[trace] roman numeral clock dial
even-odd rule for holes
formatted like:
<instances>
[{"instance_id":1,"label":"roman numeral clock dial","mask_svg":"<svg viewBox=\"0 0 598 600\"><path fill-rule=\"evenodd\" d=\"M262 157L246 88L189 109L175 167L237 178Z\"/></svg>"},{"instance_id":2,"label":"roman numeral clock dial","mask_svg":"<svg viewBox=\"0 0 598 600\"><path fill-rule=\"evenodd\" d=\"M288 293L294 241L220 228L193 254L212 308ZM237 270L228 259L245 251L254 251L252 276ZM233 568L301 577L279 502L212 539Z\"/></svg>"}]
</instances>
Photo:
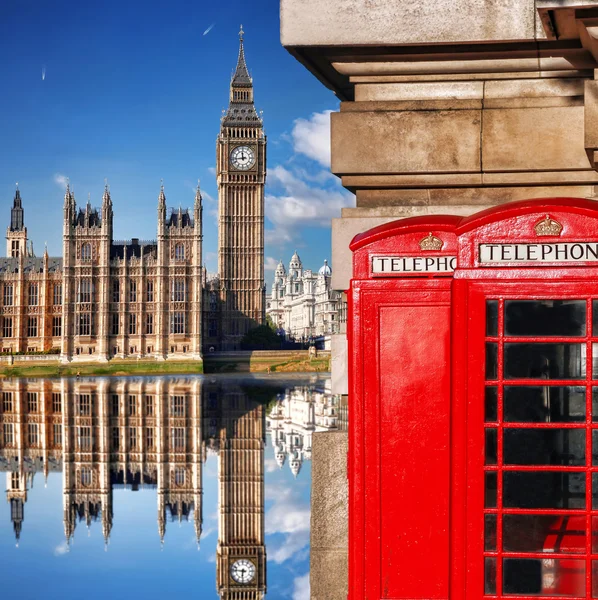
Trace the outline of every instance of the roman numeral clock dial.
<instances>
[{"instance_id":1,"label":"roman numeral clock dial","mask_svg":"<svg viewBox=\"0 0 598 600\"><path fill-rule=\"evenodd\" d=\"M252 561L245 559L234 561L230 569L231 578L237 583L242 584L248 584L252 582L255 577L256 571L256 567Z\"/></svg>"},{"instance_id":2,"label":"roman numeral clock dial","mask_svg":"<svg viewBox=\"0 0 598 600\"><path fill-rule=\"evenodd\" d=\"M231 165L238 170L246 171L252 168L255 163L255 153L253 149L247 146L238 146L231 151L230 158Z\"/></svg>"}]
</instances>

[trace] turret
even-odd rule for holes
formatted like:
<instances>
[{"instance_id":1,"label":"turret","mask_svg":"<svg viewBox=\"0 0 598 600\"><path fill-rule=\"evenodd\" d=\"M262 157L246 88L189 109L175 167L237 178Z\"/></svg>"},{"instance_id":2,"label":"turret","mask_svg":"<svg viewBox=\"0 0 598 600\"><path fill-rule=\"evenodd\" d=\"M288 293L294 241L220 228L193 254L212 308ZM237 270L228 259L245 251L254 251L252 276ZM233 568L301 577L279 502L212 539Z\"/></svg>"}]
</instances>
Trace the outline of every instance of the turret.
<instances>
[{"instance_id":1,"label":"turret","mask_svg":"<svg viewBox=\"0 0 598 600\"><path fill-rule=\"evenodd\" d=\"M7 242L6 249L6 255L9 257L27 256L28 251L27 246L27 230L24 224L24 212L22 206L22 202L19 188L17 182L15 194L13 201L13 206L11 209L11 218L9 227L7 229L6 238Z\"/></svg>"}]
</instances>

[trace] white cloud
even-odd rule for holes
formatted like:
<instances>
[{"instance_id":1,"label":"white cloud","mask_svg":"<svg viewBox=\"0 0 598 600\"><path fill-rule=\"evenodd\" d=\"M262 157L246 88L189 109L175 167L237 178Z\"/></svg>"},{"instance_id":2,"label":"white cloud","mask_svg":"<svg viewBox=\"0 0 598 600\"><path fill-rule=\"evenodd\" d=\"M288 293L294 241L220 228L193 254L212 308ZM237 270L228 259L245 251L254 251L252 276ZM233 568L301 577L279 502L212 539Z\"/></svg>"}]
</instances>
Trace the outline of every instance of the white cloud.
<instances>
[{"instance_id":1,"label":"white cloud","mask_svg":"<svg viewBox=\"0 0 598 600\"><path fill-rule=\"evenodd\" d=\"M278 488L274 496L274 503L266 513L265 531L267 535L284 534L284 539L280 542L269 542L268 549L269 559L279 564L291 559L302 560L307 557L310 535L310 509L309 504L302 503L297 496L297 491L289 488Z\"/></svg>"},{"instance_id":2,"label":"white cloud","mask_svg":"<svg viewBox=\"0 0 598 600\"><path fill-rule=\"evenodd\" d=\"M216 175L216 168L212 166L207 168L208 172L209 172L213 175Z\"/></svg>"},{"instance_id":3,"label":"white cloud","mask_svg":"<svg viewBox=\"0 0 598 600\"><path fill-rule=\"evenodd\" d=\"M68 181L68 177L60 173L55 173L53 177L54 183L58 185L58 186L65 189Z\"/></svg>"},{"instance_id":4,"label":"white cloud","mask_svg":"<svg viewBox=\"0 0 598 600\"><path fill-rule=\"evenodd\" d=\"M295 120L292 134L293 145L295 152L306 155L308 157L326 167L330 167L330 115L332 111L325 111L321 113L313 113L309 119L300 118Z\"/></svg>"},{"instance_id":5,"label":"white cloud","mask_svg":"<svg viewBox=\"0 0 598 600\"><path fill-rule=\"evenodd\" d=\"M276 472L276 471L280 470L277 463L275 459L266 459L265 462L265 471L268 473Z\"/></svg>"},{"instance_id":6,"label":"white cloud","mask_svg":"<svg viewBox=\"0 0 598 600\"><path fill-rule=\"evenodd\" d=\"M60 556L64 555L68 553L70 549L69 546L65 540L64 542L54 548L53 552L54 556Z\"/></svg>"},{"instance_id":7,"label":"white cloud","mask_svg":"<svg viewBox=\"0 0 598 600\"><path fill-rule=\"evenodd\" d=\"M309 572L304 575L299 577L296 577L293 582L293 593L292 600L310 600L310 583Z\"/></svg>"},{"instance_id":8,"label":"white cloud","mask_svg":"<svg viewBox=\"0 0 598 600\"><path fill-rule=\"evenodd\" d=\"M269 257L265 257L264 268L265 271L275 271L278 265L278 261L272 257L268 256Z\"/></svg>"},{"instance_id":9,"label":"white cloud","mask_svg":"<svg viewBox=\"0 0 598 600\"><path fill-rule=\"evenodd\" d=\"M314 186L303 177L301 172L292 171L280 165L268 170L269 181L273 187L281 189L282 193L276 194L270 193L265 197L266 209L266 215L275 228L266 230L266 240L269 244L280 245L290 242L301 237L301 228L306 226L317 227L329 227L332 218L340 216L342 208L350 206L354 203L353 196L342 189L338 183L327 187Z\"/></svg>"}]
</instances>

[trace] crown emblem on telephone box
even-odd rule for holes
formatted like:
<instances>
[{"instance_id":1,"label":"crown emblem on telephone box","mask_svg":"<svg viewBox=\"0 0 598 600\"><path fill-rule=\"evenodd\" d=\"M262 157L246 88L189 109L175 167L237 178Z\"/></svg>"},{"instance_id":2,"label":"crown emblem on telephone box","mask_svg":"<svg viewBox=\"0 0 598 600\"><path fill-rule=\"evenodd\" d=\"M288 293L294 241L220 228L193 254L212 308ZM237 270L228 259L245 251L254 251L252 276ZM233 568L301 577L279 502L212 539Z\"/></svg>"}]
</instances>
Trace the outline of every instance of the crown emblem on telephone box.
<instances>
[{"instance_id":1,"label":"crown emblem on telephone box","mask_svg":"<svg viewBox=\"0 0 598 600\"><path fill-rule=\"evenodd\" d=\"M421 250L426 251L437 251L441 250L444 243L442 240L435 236L430 232L427 237L423 238L419 243Z\"/></svg>"},{"instance_id":2,"label":"crown emblem on telephone box","mask_svg":"<svg viewBox=\"0 0 598 600\"><path fill-rule=\"evenodd\" d=\"M537 236L559 236L563 228L563 227L557 220L551 219L549 215L546 215L545 218L537 223L534 228Z\"/></svg>"}]
</instances>

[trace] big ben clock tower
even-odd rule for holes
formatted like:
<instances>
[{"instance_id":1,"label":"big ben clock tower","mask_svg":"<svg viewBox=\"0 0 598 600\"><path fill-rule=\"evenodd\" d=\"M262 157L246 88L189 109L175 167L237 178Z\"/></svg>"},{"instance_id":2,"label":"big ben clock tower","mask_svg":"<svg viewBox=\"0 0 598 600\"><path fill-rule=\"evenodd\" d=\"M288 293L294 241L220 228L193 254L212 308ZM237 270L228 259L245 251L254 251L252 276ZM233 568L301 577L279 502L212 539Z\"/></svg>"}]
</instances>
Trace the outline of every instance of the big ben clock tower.
<instances>
[{"instance_id":1,"label":"big ben clock tower","mask_svg":"<svg viewBox=\"0 0 598 600\"><path fill-rule=\"evenodd\" d=\"M222 118L220 131L217 141L217 176L219 199L219 229L218 268L220 277L221 315L221 349L228 350L239 349L240 340L248 330L265 322L264 247L264 190L266 174L266 138L261 117L257 114L254 104L253 83L248 71L245 59L242 27L239 52L236 69L231 81L229 106Z\"/></svg>"}]
</instances>

